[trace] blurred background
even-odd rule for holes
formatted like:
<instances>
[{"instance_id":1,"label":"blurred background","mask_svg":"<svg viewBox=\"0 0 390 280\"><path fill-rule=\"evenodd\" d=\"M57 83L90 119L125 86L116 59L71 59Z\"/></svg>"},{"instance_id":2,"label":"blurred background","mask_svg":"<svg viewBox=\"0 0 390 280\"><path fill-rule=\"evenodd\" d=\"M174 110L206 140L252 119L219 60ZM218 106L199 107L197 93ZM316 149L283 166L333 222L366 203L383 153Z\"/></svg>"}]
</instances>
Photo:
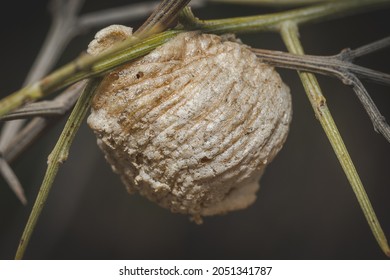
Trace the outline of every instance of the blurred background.
<instances>
[{"instance_id":1,"label":"blurred background","mask_svg":"<svg viewBox=\"0 0 390 280\"><path fill-rule=\"evenodd\" d=\"M128 195L120 180L111 170L97 146L95 136L84 122L71 149L69 158L61 168L25 256L26 259L385 259L374 238L359 207L358 203L321 127L315 117L295 71L280 70L282 77L290 87L293 98L294 117L286 144L274 161L268 167L262 179L257 201L247 209L219 216L205 218L203 225L196 225L183 215L173 214L138 195ZM318 76L321 87L380 221L386 234L390 239L390 144L380 135L374 132L372 124L351 89L334 78ZM0 93L2 97L20 88L29 69L41 46L51 22L47 1L15 1L5 1L0 26L1 45L0 58ZM45 172L47 157L53 147L64 125L65 117L23 155L12 164L24 187L29 203L24 208L1 178L0 180L0 259L13 259L21 235ZM302 42L307 54L328 55L335 54L347 47L355 48L389 35L390 8L304 26L300 29ZM206 19L258 14L276 11L276 9L222 4L211 4L194 12L198 17ZM286 50L278 34L262 33L239 36L245 43L258 48ZM62 65L77 57L87 46L99 27L77 36L67 47L57 66ZM366 87L382 113L390 120L390 88L365 82ZM390 73L390 48L357 60L358 64ZM141 1L117 0L113 1L87 0L81 14ZM137 28L143 22L129 20L121 23Z\"/></svg>"}]
</instances>

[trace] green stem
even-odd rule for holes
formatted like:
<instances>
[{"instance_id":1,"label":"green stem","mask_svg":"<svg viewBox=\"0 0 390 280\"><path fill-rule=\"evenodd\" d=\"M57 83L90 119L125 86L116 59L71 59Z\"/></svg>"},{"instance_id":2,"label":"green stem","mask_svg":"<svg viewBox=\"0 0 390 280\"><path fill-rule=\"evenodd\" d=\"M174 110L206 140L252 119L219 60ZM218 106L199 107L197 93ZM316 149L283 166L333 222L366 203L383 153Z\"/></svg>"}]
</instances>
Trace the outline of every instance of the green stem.
<instances>
[{"instance_id":1,"label":"green stem","mask_svg":"<svg viewBox=\"0 0 390 280\"><path fill-rule=\"evenodd\" d=\"M347 150L327 105L325 98L322 94L320 87L317 80L313 74L302 72L298 72L310 102L314 110L315 114L327 136L336 155L348 179L357 199L370 227L372 232L381 248L386 255L390 257L390 250L384 233L377 218L366 192ZM301 55L305 54L299 40L298 28L296 22L286 22L282 25L281 34L283 39L288 49L292 53Z\"/></svg>"},{"instance_id":2,"label":"green stem","mask_svg":"<svg viewBox=\"0 0 390 280\"><path fill-rule=\"evenodd\" d=\"M113 68L140 57L148 53L168 40L176 35L179 31L172 30L157 34L144 39L135 39L132 37L111 50L100 55L92 56L86 54L50 74L43 79L12 94L6 97L0 101L0 116L4 115L14 109L22 105L46 96L56 90L61 89L69 85L85 78L94 77L105 73Z\"/></svg>"},{"instance_id":3,"label":"green stem","mask_svg":"<svg viewBox=\"0 0 390 280\"><path fill-rule=\"evenodd\" d=\"M41 212L43 208L60 165L62 163L67 159L70 147L81 123L89 109L91 100L96 89L100 82L100 77L89 81L74 108L66 124L58 141L48 159L48 165L44 179L41 186L37 197L21 238L19 244L16 254L15 259L22 259Z\"/></svg>"},{"instance_id":4,"label":"green stem","mask_svg":"<svg viewBox=\"0 0 390 280\"><path fill-rule=\"evenodd\" d=\"M377 8L383 5L390 4L390 0L346 0L342 1L320 4L308 7L270 14L242 17L213 20L200 20L194 17L189 11L189 9L184 9L182 12L182 18L184 18L184 24L185 24L194 29L199 29L205 32L220 34L221 33L237 33L263 31L279 31L281 22L282 23L289 20L292 20L298 24L300 24L327 19L334 18L341 15L356 13L363 10L366 12L371 9Z\"/></svg>"}]
</instances>

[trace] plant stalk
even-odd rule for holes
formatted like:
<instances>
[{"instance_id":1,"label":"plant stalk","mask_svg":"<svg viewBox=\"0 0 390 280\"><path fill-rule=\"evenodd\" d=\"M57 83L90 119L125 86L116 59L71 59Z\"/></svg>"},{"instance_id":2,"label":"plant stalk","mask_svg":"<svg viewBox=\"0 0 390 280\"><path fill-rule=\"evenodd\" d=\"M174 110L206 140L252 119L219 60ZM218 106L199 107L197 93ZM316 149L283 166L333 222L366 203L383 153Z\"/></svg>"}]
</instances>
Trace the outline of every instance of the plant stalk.
<instances>
[{"instance_id":1,"label":"plant stalk","mask_svg":"<svg viewBox=\"0 0 390 280\"><path fill-rule=\"evenodd\" d=\"M345 0L343 1L337 1L314 5L308 7L290 10L271 14L251 16L212 20L200 20L193 15L189 8L183 9L181 17L186 27L194 29L199 29L205 32L220 34L225 33L242 33L262 31L273 31L278 32L282 23L290 20L295 22L299 25L326 19L326 20L349 14L354 14L361 11L367 11L372 9L376 9L390 4L390 0Z\"/></svg>"},{"instance_id":2,"label":"plant stalk","mask_svg":"<svg viewBox=\"0 0 390 280\"><path fill-rule=\"evenodd\" d=\"M89 81L74 108L64 128L58 141L48 159L48 167L37 197L33 207L21 238L19 244L16 254L15 259L22 259L41 212L45 204L53 182L60 166L68 157L70 147L79 128L86 114L89 110L91 100L96 89L100 83L101 79L100 78L96 78Z\"/></svg>"},{"instance_id":3,"label":"plant stalk","mask_svg":"<svg viewBox=\"0 0 390 280\"><path fill-rule=\"evenodd\" d=\"M322 127L325 132L351 186L374 236L383 252L390 258L390 249L385 235L378 220L362 183L347 150L340 134L327 105L325 98L322 94L320 87L317 80L313 74L302 72L298 72L301 80L314 111L317 119L320 121ZM297 23L289 21L283 24L281 30L281 34L286 46L291 53L302 55L304 54L303 48L300 42L298 32Z\"/></svg>"},{"instance_id":4,"label":"plant stalk","mask_svg":"<svg viewBox=\"0 0 390 280\"><path fill-rule=\"evenodd\" d=\"M14 109L31 102L40 99L57 90L62 89L67 86L88 77L94 77L105 73L113 68L140 57L148 53L152 50L161 45L179 32L173 30L157 34L144 39L136 39L132 37L121 43L116 47L109 51L97 56L92 56L85 54L75 60L53 72L45 78L6 97L0 101L0 117Z\"/></svg>"}]
</instances>

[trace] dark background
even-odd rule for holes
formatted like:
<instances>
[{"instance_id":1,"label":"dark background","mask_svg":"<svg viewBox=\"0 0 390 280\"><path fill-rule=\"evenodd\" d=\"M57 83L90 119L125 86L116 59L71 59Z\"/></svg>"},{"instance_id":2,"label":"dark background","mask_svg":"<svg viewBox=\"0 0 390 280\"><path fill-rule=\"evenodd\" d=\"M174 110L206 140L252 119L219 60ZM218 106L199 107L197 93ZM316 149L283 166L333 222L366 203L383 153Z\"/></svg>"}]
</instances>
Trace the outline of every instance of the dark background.
<instances>
[{"instance_id":1,"label":"dark background","mask_svg":"<svg viewBox=\"0 0 390 280\"><path fill-rule=\"evenodd\" d=\"M77 135L68 160L61 168L26 254L26 259L326 259L385 259L372 235L355 197L322 129L315 118L296 73L290 70L284 70L280 73L291 88L293 98L294 116L289 136L284 148L267 170L261 181L261 188L256 203L248 209L206 219L201 227L189 221L188 217L171 213L137 195L129 196L119 179L111 170L98 149L94 135L85 124ZM390 178L389 167L390 144L376 132L351 89L334 78L319 77L320 84L339 128L385 232L390 238ZM4 96L18 89L22 83L41 45L50 24L50 17L47 11L47 1L6 1L2 10L0 29L1 42L0 61L0 95ZM54 145L64 124L63 120L12 165L24 185L29 203L27 207L22 207L4 181L0 178L0 259L12 259L45 171L47 156ZM301 38L307 53L324 55L336 53L346 47L357 47L389 35L390 9L377 11L301 27ZM273 9L226 5L211 5L195 12L200 18L219 18L268 12ZM266 33L241 36L245 43L262 48L285 50L279 35ZM373 98L384 115L390 120L390 88L365 82ZM76 37L67 48L58 65L62 65L76 57L87 45L97 30ZM359 64L390 73L390 49L359 59ZM123 0L109 1L88 0L82 12L89 12L132 2ZM137 21L125 23L137 28L141 23Z\"/></svg>"}]
</instances>

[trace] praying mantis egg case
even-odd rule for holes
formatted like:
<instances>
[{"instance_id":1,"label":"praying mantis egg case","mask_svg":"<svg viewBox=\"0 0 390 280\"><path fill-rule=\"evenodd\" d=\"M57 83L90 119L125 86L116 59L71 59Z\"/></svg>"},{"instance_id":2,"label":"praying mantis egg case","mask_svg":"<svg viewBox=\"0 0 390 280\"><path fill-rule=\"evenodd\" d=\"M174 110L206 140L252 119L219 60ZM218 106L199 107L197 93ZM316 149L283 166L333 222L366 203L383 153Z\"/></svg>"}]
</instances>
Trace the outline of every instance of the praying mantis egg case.
<instances>
[{"instance_id":1,"label":"praying mantis egg case","mask_svg":"<svg viewBox=\"0 0 390 280\"><path fill-rule=\"evenodd\" d=\"M201 222L201 217L246 208L255 201L258 183L266 165L273 159L285 141L292 115L290 91L273 67L263 63L244 45L232 38L194 32L187 32L178 35L142 58L122 66L105 76L93 100L88 123L97 136L99 146L103 151L114 172L118 173L130 193L137 192L173 212L191 215L196 222ZM131 28L115 25L99 31L89 46L88 53L95 55L107 49L116 42L131 36Z\"/></svg>"}]
</instances>

